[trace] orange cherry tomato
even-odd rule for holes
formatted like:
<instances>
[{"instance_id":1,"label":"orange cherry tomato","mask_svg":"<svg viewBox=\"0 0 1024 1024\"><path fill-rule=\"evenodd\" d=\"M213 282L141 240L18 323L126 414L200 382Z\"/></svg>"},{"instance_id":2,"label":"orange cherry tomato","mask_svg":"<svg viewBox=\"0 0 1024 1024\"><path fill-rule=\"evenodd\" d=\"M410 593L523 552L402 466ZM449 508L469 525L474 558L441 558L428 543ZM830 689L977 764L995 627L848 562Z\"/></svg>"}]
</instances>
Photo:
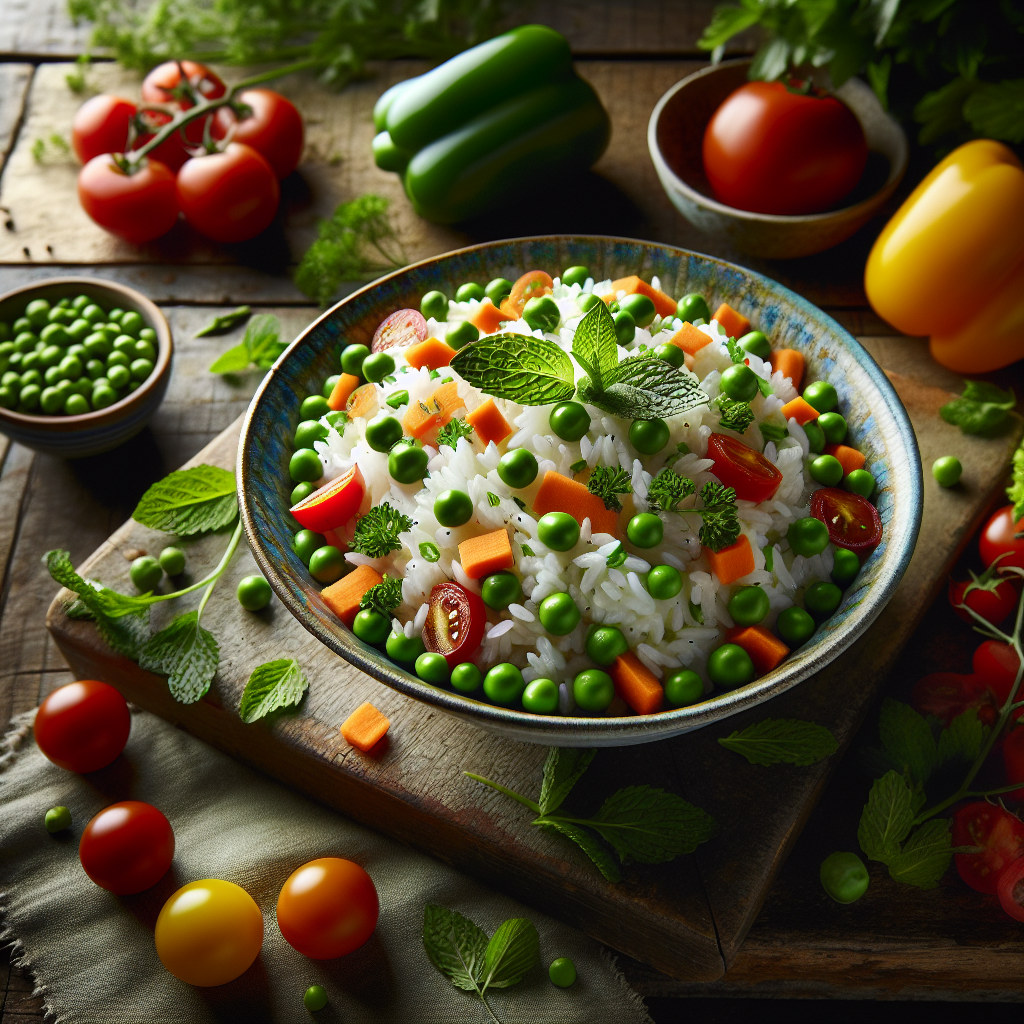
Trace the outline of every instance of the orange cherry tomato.
<instances>
[{"instance_id":1,"label":"orange cherry tomato","mask_svg":"<svg viewBox=\"0 0 1024 1024\"><path fill-rule=\"evenodd\" d=\"M510 294L500 303L500 309L516 319L520 318L527 302L531 299L550 294L553 289L553 281L549 274L542 271L537 270L528 272L520 277L514 284Z\"/></svg>"},{"instance_id":2,"label":"orange cherry tomato","mask_svg":"<svg viewBox=\"0 0 1024 1024\"><path fill-rule=\"evenodd\" d=\"M129 709L123 697L114 687L98 680L80 680L58 688L45 698L37 711L33 727L37 744L47 758L62 768L81 773L95 771L111 763L122 751L127 741L131 725Z\"/></svg>"},{"instance_id":3,"label":"orange cherry tomato","mask_svg":"<svg viewBox=\"0 0 1024 1024\"><path fill-rule=\"evenodd\" d=\"M137 893L151 887L165 875L173 859L175 844L173 831L167 819L159 809L145 802L128 800L107 807L92 818L83 832L79 848L80 861L87 875L98 886L119 895Z\"/></svg>"},{"instance_id":4,"label":"orange cherry tomato","mask_svg":"<svg viewBox=\"0 0 1024 1024\"><path fill-rule=\"evenodd\" d=\"M859 554L864 554L874 549L880 543L882 536L882 523L876 508L864 498L856 494L835 488L821 488L812 495L810 507L811 516L820 520L827 526L831 543Z\"/></svg>"},{"instance_id":5,"label":"orange cherry tomato","mask_svg":"<svg viewBox=\"0 0 1024 1024\"><path fill-rule=\"evenodd\" d=\"M783 479L781 472L765 457L739 440L726 435L712 434L708 440L708 457L716 462L712 471L724 485L735 490L737 498L757 502L768 500L774 496Z\"/></svg>"}]
</instances>

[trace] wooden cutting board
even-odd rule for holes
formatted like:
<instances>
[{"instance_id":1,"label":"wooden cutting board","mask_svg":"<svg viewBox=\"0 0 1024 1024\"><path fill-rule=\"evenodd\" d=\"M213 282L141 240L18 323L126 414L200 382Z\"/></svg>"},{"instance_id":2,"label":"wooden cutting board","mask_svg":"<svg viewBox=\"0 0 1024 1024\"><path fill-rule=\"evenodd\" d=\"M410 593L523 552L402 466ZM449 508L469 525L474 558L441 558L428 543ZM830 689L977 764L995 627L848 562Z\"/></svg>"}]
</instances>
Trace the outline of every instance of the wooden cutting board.
<instances>
[{"instance_id":1,"label":"wooden cutting board","mask_svg":"<svg viewBox=\"0 0 1024 1024\"><path fill-rule=\"evenodd\" d=\"M471 770L528 795L538 791L545 748L506 740L403 697L345 663L305 632L277 601L257 616L242 610L233 596L238 579L256 569L248 551L236 557L208 605L203 621L222 645L220 671L208 696L194 705L180 705L170 698L165 681L105 648L92 624L65 617L66 590L51 605L46 623L76 676L103 678L119 688L128 699L369 826L414 845L545 911L559 916L616 949L688 982L713 981L729 968L774 878L841 755L879 691L891 664L942 584L961 548L1000 493L1007 462L1018 435L988 440L966 437L936 414L950 393L906 376L890 373L916 429L926 473L924 518L918 548L891 603L859 642L823 672L765 705L695 733L645 746L601 750L565 807L578 814L593 813L608 794L624 785L645 783L674 791L715 816L719 831L694 854L664 865L629 865L620 884L607 884L574 845L531 828L525 808L463 776ZM756 767L717 744L716 739L769 716L810 719L830 728L840 743L840 752L812 767ZM298 658L311 683L298 712L251 725L244 725L236 713L243 685L254 666L281 656ZM157 553L169 538L129 521L86 561L80 572L129 593L128 562L142 552ZM393 722L386 749L374 760L357 753L340 738L337 727L364 699L374 702ZM217 562L226 541L222 535L188 544L188 573L197 580ZM233 468L240 420L191 460ZM961 487L942 491L926 470L937 456L958 455L966 469ZM160 604L153 625L161 629L174 610ZM888 365L908 366L903 356Z\"/></svg>"}]
</instances>

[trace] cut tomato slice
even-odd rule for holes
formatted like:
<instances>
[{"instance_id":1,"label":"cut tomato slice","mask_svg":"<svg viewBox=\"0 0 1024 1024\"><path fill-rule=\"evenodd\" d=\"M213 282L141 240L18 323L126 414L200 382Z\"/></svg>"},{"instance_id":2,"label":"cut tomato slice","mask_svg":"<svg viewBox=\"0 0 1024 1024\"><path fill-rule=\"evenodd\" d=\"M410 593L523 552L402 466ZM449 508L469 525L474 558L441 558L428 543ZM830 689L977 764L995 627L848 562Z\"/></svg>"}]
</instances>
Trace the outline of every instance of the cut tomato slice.
<instances>
[{"instance_id":1,"label":"cut tomato slice","mask_svg":"<svg viewBox=\"0 0 1024 1024\"><path fill-rule=\"evenodd\" d=\"M430 595L427 618L422 631L422 639L427 650L444 656L450 667L469 661L481 642L486 622L486 609L480 597L454 582L447 582L434 586Z\"/></svg>"},{"instance_id":2,"label":"cut tomato slice","mask_svg":"<svg viewBox=\"0 0 1024 1024\"><path fill-rule=\"evenodd\" d=\"M981 893L996 894L1001 874L1014 862L1024 855L1024 822L1000 807L979 800L961 807L955 814L952 835L952 846L980 846L980 852L971 854L956 854L955 858L959 875L970 886Z\"/></svg>"},{"instance_id":3,"label":"cut tomato slice","mask_svg":"<svg viewBox=\"0 0 1024 1024\"><path fill-rule=\"evenodd\" d=\"M980 721L989 727L995 722L999 707L988 680L979 674L967 675L943 672L926 675L916 683L912 691L910 701L913 708L923 715L940 718L947 727L954 718L972 708L976 709Z\"/></svg>"},{"instance_id":4,"label":"cut tomato slice","mask_svg":"<svg viewBox=\"0 0 1024 1024\"><path fill-rule=\"evenodd\" d=\"M882 540L882 524L877 509L867 500L859 495L836 488L826 487L818 490L812 495L810 507L811 516L824 522L828 529L830 539L835 545L860 554L873 550Z\"/></svg>"},{"instance_id":5,"label":"cut tomato slice","mask_svg":"<svg viewBox=\"0 0 1024 1024\"><path fill-rule=\"evenodd\" d=\"M528 272L520 277L515 283L509 296L504 299L500 305L500 309L512 318L517 320L521 318L524 307L530 299L551 294L553 287L553 280L547 273L538 270Z\"/></svg>"},{"instance_id":6,"label":"cut tomato slice","mask_svg":"<svg viewBox=\"0 0 1024 1024\"><path fill-rule=\"evenodd\" d=\"M304 528L320 533L344 527L357 512L364 497L364 485L358 467L354 466L346 473L325 485L291 508L291 514Z\"/></svg>"},{"instance_id":7,"label":"cut tomato slice","mask_svg":"<svg viewBox=\"0 0 1024 1024\"><path fill-rule=\"evenodd\" d=\"M1024 922L1024 857L1021 857L1008 866L1001 875L997 888L997 893L1001 904L1006 913L1014 920Z\"/></svg>"},{"instance_id":8,"label":"cut tomato slice","mask_svg":"<svg viewBox=\"0 0 1024 1024\"><path fill-rule=\"evenodd\" d=\"M419 311L407 308L396 311L384 319L376 329L371 344L372 353L382 352L394 347L406 347L417 343L426 339L427 333L426 320Z\"/></svg>"},{"instance_id":9,"label":"cut tomato slice","mask_svg":"<svg viewBox=\"0 0 1024 1024\"><path fill-rule=\"evenodd\" d=\"M735 490L737 498L757 503L772 498L783 480L782 473L763 455L737 439L721 434L713 434L709 437L707 457L715 462L712 471L724 485Z\"/></svg>"}]
</instances>

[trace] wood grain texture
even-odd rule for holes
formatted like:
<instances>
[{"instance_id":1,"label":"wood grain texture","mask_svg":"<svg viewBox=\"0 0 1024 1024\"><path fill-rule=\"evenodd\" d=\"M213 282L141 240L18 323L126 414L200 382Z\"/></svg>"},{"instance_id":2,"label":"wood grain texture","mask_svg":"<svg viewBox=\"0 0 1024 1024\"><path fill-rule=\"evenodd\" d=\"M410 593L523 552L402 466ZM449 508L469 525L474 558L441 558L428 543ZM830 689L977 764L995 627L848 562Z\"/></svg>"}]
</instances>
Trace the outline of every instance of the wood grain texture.
<instances>
[{"instance_id":1,"label":"wood grain texture","mask_svg":"<svg viewBox=\"0 0 1024 1024\"><path fill-rule=\"evenodd\" d=\"M19 127L33 71L32 65L20 63L2 63L0 67L0 174L2 172Z\"/></svg>"}]
</instances>

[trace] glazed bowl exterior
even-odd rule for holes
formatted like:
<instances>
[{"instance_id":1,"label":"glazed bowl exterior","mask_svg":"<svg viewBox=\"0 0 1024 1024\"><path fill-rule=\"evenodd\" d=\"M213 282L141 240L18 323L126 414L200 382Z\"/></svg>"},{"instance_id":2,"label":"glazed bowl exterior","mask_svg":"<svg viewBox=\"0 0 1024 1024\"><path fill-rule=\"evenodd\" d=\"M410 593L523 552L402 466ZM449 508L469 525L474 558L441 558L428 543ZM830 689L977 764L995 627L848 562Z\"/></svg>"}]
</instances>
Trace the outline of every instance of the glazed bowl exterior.
<instances>
[{"instance_id":1,"label":"glazed bowl exterior","mask_svg":"<svg viewBox=\"0 0 1024 1024\"><path fill-rule=\"evenodd\" d=\"M54 302L70 294L84 294L106 308L118 307L138 313L157 334L157 356L153 372L141 386L107 408L73 416L53 416L28 414L0 408L0 431L15 441L36 451L64 458L76 458L94 455L114 449L141 431L162 402L171 376L173 345L170 328L159 308L145 296L130 287L93 278L69 276L54 278L10 291L0 296L0 321L11 322L30 301L41 298Z\"/></svg>"},{"instance_id":2,"label":"glazed bowl exterior","mask_svg":"<svg viewBox=\"0 0 1024 1024\"><path fill-rule=\"evenodd\" d=\"M815 214L793 216L756 213L731 207L717 201L703 172L702 143L707 124L724 99L748 80L749 59L715 64L692 74L669 89L654 108L648 124L648 148L662 187L675 207L699 230L728 242L744 253L767 258L795 258L823 251L844 241L876 215L895 191L906 170L910 148L903 130L884 110L870 87L860 80L852 77L835 92L848 105L862 125L869 149L869 162L861 182L838 209Z\"/></svg>"},{"instance_id":3,"label":"glazed bowl exterior","mask_svg":"<svg viewBox=\"0 0 1024 1024\"><path fill-rule=\"evenodd\" d=\"M681 249L639 241L601 237L553 236L481 244L414 264L353 293L311 324L282 354L257 391L246 415L237 456L238 495L247 539L260 568L286 607L310 633L352 664L410 697L514 739L548 745L593 747L646 743L699 728L762 702L794 686L842 654L865 631L891 597L911 557L919 529L922 506L921 465L914 434L902 404L883 372L853 337L822 311L770 279L726 262ZM841 606L808 643L774 671L737 690L716 693L696 705L647 716L617 717L544 716L498 707L425 683L358 639L325 606L318 586L290 546L296 525L289 512L291 484L288 465L300 403L307 394L318 393L326 377L337 371L338 344L369 343L380 320L398 308L417 307L423 294L436 288L450 295L466 280L486 281L501 276L513 281L527 269L544 269L553 275L572 265L587 265L597 280L637 274L648 280L656 274L670 295L701 291L713 307L726 300L772 337L776 345L796 348L806 356L809 378L826 378L836 387L852 441L865 455L878 484L878 508L884 527L883 539L844 598Z\"/></svg>"}]
</instances>

